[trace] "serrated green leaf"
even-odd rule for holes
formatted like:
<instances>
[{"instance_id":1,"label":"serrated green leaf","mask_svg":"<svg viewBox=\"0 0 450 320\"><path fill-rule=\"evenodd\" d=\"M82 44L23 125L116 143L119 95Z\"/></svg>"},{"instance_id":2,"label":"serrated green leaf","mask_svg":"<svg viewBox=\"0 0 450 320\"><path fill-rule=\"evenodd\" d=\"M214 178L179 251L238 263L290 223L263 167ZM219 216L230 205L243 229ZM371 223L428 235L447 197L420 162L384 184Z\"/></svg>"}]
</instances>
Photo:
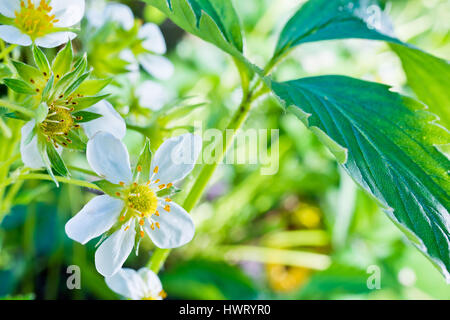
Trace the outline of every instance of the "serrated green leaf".
<instances>
[{"instance_id":1,"label":"serrated green leaf","mask_svg":"<svg viewBox=\"0 0 450 320\"><path fill-rule=\"evenodd\" d=\"M134 178L135 180L138 174L139 174L139 182L146 182L149 180L150 176L151 165L152 153L150 147L150 141L147 137L144 147L141 152L138 162L134 171Z\"/></svg>"},{"instance_id":2,"label":"serrated green leaf","mask_svg":"<svg viewBox=\"0 0 450 320\"><path fill-rule=\"evenodd\" d=\"M18 93L30 95L36 95L37 93L34 88L27 83L22 80L18 79L14 79L6 78L8 79L4 79L4 84L10 88L12 90Z\"/></svg>"},{"instance_id":3,"label":"serrated green leaf","mask_svg":"<svg viewBox=\"0 0 450 320\"><path fill-rule=\"evenodd\" d=\"M287 23L282 31L275 50L275 56L279 56L296 46L303 43L326 40L352 38L357 38L377 40L381 40L396 43L401 43L399 40L391 36L391 24L374 0L365 1L361 0L310 0L301 7Z\"/></svg>"},{"instance_id":4,"label":"serrated green leaf","mask_svg":"<svg viewBox=\"0 0 450 320\"><path fill-rule=\"evenodd\" d=\"M272 82L272 88L277 96L285 103L289 110L301 109L307 117L303 119L309 128L317 128L324 132L342 149L346 149L348 153L344 167L357 183L379 200L392 220L408 235L415 244L441 271L450 282L450 218L448 210L450 206L450 182L449 178L450 160L435 147L450 142L448 131L434 123L436 116L421 109L425 106L412 99L390 91L388 86L340 76L323 76L301 79L282 83Z\"/></svg>"},{"instance_id":5,"label":"serrated green leaf","mask_svg":"<svg viewBox=\"0 0 450 320\"><path fill-rule=\"evenodd\" d=\"M49 76L51 72L49 63L45 55L40 48L35 45L33 45L33 55L35 63L38 68L43 74L45 76Z\"/></svg>"},{"instance_id":6,"label":"serrated green leaf","mask_svg":"<svg viewBox=\"0 0 450 320\"><path fill-rule=\"evenodd\" d=\"M400 58L407 77L408 84L417 95L420 100L427 104L431 111L439 116L443 125L450 129L450 65L448 61L435 57L417 49L409 48L399 45L391 44L391 48Z\"/></svg>"},{"instance_id":7,"label":"serrated green leaf","mask_svg":"<svg viewBox=\"0 0 450 320\"><path fill-rule=\"evenodd\" d=\"M73 57L73 53L71 41L69 41L63 49L59 51L52 63L52 70L56 78L59 79L64 75L69 72L72 64Z\"/></svg>"},{"instance_id":8,"label":"serrated green leaf","mask_svg":"<svg viewBox=\"0 0 450 320\"><path fill-rule=\"evenodd\" d=\"M118 184L114 184L106 180L99 180L92 182L96 185L106 194L116 198L120 198L117 194L122 192L123 187Z\"/></svg>"},{"instance_id":9,"label":"serrated green leaf","mask_svg":"<svg viewBox=\"0 0 450 320\"><path fill-rule=\"evenodd\" d=\"M97 113L86 111L79 111L72 114L76 118L76 122L79 123L83 123L91 121L99 118L103 116L102 115Z\"/></svg>"},{"instance_id":10,"label":"serrated green leaf","mask_svg":"<svg viewBox=\"0 0 450 320\"><path fill-rule=\"evenodd\" d=\"M259 70L242 55L243 47L242 33L239 19L230 0L146 0L146 2L162 11L175 23L185 30L218 47L241 61L253 72L259 72Z\"/></svg>"},{"instance_id":11,"label":"serrated green leaf","mask_svg":"<svg viewBox=\"0 0 450 320\"><path fill-rule=\"evenodd\" d=\"M56 172L62 176L67 176L69 172L64 162L52 143L47 143L46 145L46 149L49 160L51 164L51 166Z\"/></svg>"}]
</instances>

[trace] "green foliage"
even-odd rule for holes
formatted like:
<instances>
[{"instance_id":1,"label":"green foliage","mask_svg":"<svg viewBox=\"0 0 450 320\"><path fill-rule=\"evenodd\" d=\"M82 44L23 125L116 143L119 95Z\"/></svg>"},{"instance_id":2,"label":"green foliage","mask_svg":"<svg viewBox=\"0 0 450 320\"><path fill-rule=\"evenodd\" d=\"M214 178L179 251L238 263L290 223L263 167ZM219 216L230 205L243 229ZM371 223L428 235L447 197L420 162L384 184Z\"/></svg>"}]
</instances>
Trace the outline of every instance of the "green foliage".
<instances>
[{"instance_id":1,"label":"green foliage","mask_svg":"<svg viewBox=\"0 0 450 320\"><path fill-rule=\"evenodd\" d=\"M447 209L450 205L450 185L448 177L450 162L435 146L449 143L449 135L447 131L434 124L435 116L423 110L424 106L414 100L389 91L389 87L341 76L323 76L321 77L305 78L282 83L272 82L272 89L303 122L307 126L316 130L321 130L341 146L341 152L337 155L337 159L344 159L342 152L347 154L343 166L359 184L382 203L390 217L411 237L413 241L442 271L446 277L450 278L450 238Z\"/></svg>"},{"instance_id":2,"label":"green foliage","mask_svg":"<svg viewBox=\"0 0 450 320\"><path fill-rule=\"evenodd\" d=\"M388 41L396 43L401 43L400 41L388 35L391 27L387 18L378 6L374 6L377 1L345 0L338 0L334 1L322 0L310 0L301 7L288 22L281 33L275 52L275 56L279 56L286 52L292 48L303 43L326 40L352 38L357 38Z\"/></svg>"},{"instance_id":3,"label":"green foliage","mask_svg":"<svg viewBox=\"0 0 450 320\"><path fill-rule=\"evenodd\" d=\"M443 125L450 129L450 66L448 61L435 57L417 49L417 50L399 45L391 44L391 47L400 58L407 77L408 84L414 91L420 100L427 104L431 111L439 116Z\"/></svg>"},{"instance_id":4,"label":"green foliage","mask_svg":"<svg viewBox=\"0 0 450 320\"><path fill-rule=\"evenodd\" d=\"M161 280L166 291L170 295L185 299L227 299L242 300L255 299L257 296L256 288L250 279L245 275L236 267L223 263L204 260L192 260L186 263L181 264L170 270L162 274Z\"/></svg>"},{"instance_id":5,"label":"green foliage","mask_svg":"<svg viewBox=\"0 0 450 320\"><path fill-rule=\"evenodd\" d=\"M146 138L145 144L142 150L135 168L134 173L134 179L136 179L136 177L139 173L139 182L143 183L148 181L150 176L151 176L151 165L152 153L150 147L150 140Z\"/></svg>"}]
</instances>

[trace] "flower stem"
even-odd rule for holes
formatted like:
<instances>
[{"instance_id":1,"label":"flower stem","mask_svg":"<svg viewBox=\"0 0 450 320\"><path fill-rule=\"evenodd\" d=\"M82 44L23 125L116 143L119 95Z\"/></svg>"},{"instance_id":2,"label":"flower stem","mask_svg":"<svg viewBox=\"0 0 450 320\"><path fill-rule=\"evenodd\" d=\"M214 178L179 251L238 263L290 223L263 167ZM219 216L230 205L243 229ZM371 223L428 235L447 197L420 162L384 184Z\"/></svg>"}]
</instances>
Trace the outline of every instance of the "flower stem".
<instances>
[{"instance_id":1,"label":"flower stem","mask_svg":"<svg viewBox=\"0 0 450 320\"><path fill-rule=\"evenodd\" d=\"M182 206L188 213L192 210L200 199L207 186L208 183L219 163L221 163L231 145L233 144L236 134L247 118L252 104L265 90L264 86L261 86L262 82L258 80L249 92L244 97L240 105L231 119L227 128L222 131L222 135L223 141L221 142L222 148L218 154L210 155L210 161L205 164L185 200ZM158 273L170 253L171 249L165 249L157 248L154 252L147 265L147 267L156 273Z\"/></svg>"},{"instance_id":2,"label":"flower stem","mask_svg":"<svg viewBox=\"0 0 450 320\"><path fill-rule=\"evenodd\" d=\"M17 181L18 180L40 180L53 181L53 179L50 175L46 174L35 173L31 173L29 174L23 174L13 178L8 178L0 187L4 187L13 183ZM86 181L57 176L56 175L56 180L62 183L70 184L101 191L101 189L96 185Z\"/></svg>"},{"instance_id":3,"label":"flower stem","mask_svg":"<svg viewBox=\"0 0 450 320\"><path fill-rule=\"evenodd\" d=\"M35 115L34 112L28 109L10 102L6 100L2 99L0 99L0 106L2 106L13 111L16 111L28 116L32 118L34 118Z\"/></svg>"}]
</instances>

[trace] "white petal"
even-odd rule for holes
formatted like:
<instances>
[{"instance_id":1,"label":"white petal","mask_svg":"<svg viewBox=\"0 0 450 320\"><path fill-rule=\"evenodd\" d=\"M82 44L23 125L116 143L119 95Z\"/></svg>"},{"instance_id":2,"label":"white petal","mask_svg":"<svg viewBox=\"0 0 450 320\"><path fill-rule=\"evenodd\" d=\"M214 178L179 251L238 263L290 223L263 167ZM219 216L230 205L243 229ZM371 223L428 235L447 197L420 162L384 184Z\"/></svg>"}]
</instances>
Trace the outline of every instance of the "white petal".
<instances>
[{"instance_id":1,"label":"white petal","mask_svg":"<svg viewBox=\"0 0 450 320\"><path fill-rule=\"evenodd\" d=\"M111 276L120 270L124 262L125 262L133 248L135 241L136 230L135 229L135 221L132 219L127 230L124 225L103 242L97 250L95 254L95 264L98 272L104 276Z\"/></svg>"},{"instance_id":2,"label":"white petal","mask_svg":"<svg viewBox=\"0 0 450 320\"><path fill-rule=\"evenodd\" d=\"M82 18L84 14L85 8L85 0L52 0L50 3L52 10L51 14L54 14L59 21L53 25L57 27L70 27L78 23Z\"/></svg>"},{"instance_id":3,"label":"white petal","mask_svg":"<svg viewBox=\"0 0 450 320\"><path fill-rule=\"evenodd\" d=\"M133 28L134 24L134 16L130 8L126 5L118 3L109 3L106 7L104 12L104 16L110 21L114 21L119 23L125 30L129 30Z\"/></svg>"},{"instance_id":4,"label":"white petal","mask_svg":"<svg viewBox=\"0 0 450 320\"><path fill-rule=\"evenodd\" d=\"M159 79L166 80L170 78L174 72L174 67L172 63L166 58L161 56L157 56L149 53L139 54L138 58L139 62L146 71L150 74Z\"/></svg>"},{"instance_id":5,"label":"white petal","mask_svg":"<svg viewBox=\"0 0 450 320\"><path fill-rule=\"evenodd\" d=\"M114 184L118 184L120 182L130 183L132 178L132 177L128 152L124 144L110 133L106 132L98 132L88 142L86 156L91 168L98 174Z\"/></svg>"},{"instance_id":6,"label":"white petal","mask_svg":"<svg viewBox=\"0 0 450 320\"><path fill-rule=\"evenodd\" d=\"M143 282L145 285L145 296L149 298L149 296L154 298L159 297L159 293L163 290L161 282L158 276L151 270L147 268L143 267L144 268L139 269L138 273L141 278L142 278Z\"/></svg>"},{"instance_id":7,"label":"white petal","mask_svg":"<svg viewBox=\"0 0 450 320\"><path fill-rule=\"evenodd\" d=\"M103 115L100 118L87 122L81 124L85 132L90 140L97 132L101 131L108 132L114 135L116 138L121 139L125 136L126 132L126 125L124 120L108 101L102 100L96 104L84 110L91 112Z\"/></svg>"},{"instance_id":8,"label":"white petal","mask_svg":"<svg viewBox=\"0 0 450 320\"><path fill-rule=\"evenodd\" d=\"M165 104L169 102L170 98L166 88L160 84L150 80L146 80L140 85L136 91L136 94L139 100L139 104L143 107L156 111L161 109Z\"/></svg>"},{"instance_id":9,"label":"white petal","mask_svg":"<svg viewBox=\"0 0 450 320\"><path fill-rule=\"evenodd\" d=\"M135 72L139 71L139 64L136 58L133 53L130 49L125 49L120 52L119 57L126 62L130 63L126 66L127 70L131 72Z\"/></svg>"},{"instance_id":10,"label":"white petal","mask_svg":"<svg viewBox=\"0 0 450 320\"><path fill-rule=\"evenodd\" d=\"M139 300L145 297L145 285L142 278L135 270L127 268L121 268L118 272L111 276L104 278L109 288L115 292L127 298L135 300Z\"/></svg>"},{"instance_id":11,"label":"white petal","mask_svg":"<svg viewBox=\"0 0 450 320\"><path fill-rule=\"evenodd\" d=\"M35 41L36 45L41 47L48 48L52 48L57 47L68 42L76 37L76 34L72 32L54 32L38 38Z\"/></svg>"},{"instance_id":12,"label":"white petal","mask_svg":"<svg viewBox=\"0 0 450 320\"><path fill-rule=\"evenodd\" d=\"M15 16L15 11L20 11L20 0L0 0L0 14L10 18L14 18Z\"/></svg>"},{"instance_id":13,"label":"white petal","mask_svg":"<svg viewBox=\"0 0 450 320\"><path fill-rule=\"evenodd\" d=\"M146 232L150 237L156 246L160 248L174 248L182 246L192 240L195 230L194 223L189 215L182 207L172 201L170 204L170 212L168 212L164 209L164 205L157 206L160 216L153 215L151 219L160 224L160 228L155 227L153 231L150 226L149 219L146 219L146 223L144 226Z\"/></svg>"},{"instance_id":14,"label":"white petal","mask_svg":"<svg viewBox=\"0 0 450 320\"><path fill-rule=\"evenodd\" d=\"M146 23L139 29L138 33L138 37L143 40L142 46L146 49L154 53L159 54L163 54L167 51L165 40L163 35L160 29L156 24L150 23Z\"/></svg>"},{"instance_id":15,"label":"white petal","mask_svg":"<svg viewBox=\"0 0 450 320\"><path fill-rule=\"evenodd\" d=\"M16 44L22 46L28 46L32 44L32 42L31 38L27 35L23 33L17 28L13 26L7 25L0 25L0 38L7 42L12 44Z\"/></svg>"},{"instance_id":16,"label":"white petal","mask_svg":"<svg viewBox=\"0 0 450 320\"><path fill-rule=\"evenodd\" d=\"M192 170L202 149L202 139L197 135L196 135L190 133L171 138L165 141L156 152L152 161L151 172L153 172L154 168L158 165L158 172L155 177L155 179L160 179L160 184L174 183L186 177Z\"/></svg>"},{"instance_id":17,"label":"white petal","mask_svg":"<svg viewBox=\"0 0 450 320\"><path fill-rule=\"evenodd\" d=\"M120 214L124 206L124 202L122 200L113 198L107 195L102 195L94 198L90 201L72 218L65 224L65 230L68 237L82 244L86 243L92 239L101 235L112 227L118 220Z\"/></svg>"},{"instance_id":18,"label":"white petal","mask_svg":"<svg viewBox=\"0 0 450 320\"><path fill-rule=\"evenodd\" d=\"M32 131L35 126L35 119L27 123L22 127L21 132L21 139L20 148L21 156L22 160L26 167L34 169L38 169L44 167L44 164L41 156L38 150L37 139L36 134L31 141L27 144L25 143Z\"/></svg>"}]
</instances>

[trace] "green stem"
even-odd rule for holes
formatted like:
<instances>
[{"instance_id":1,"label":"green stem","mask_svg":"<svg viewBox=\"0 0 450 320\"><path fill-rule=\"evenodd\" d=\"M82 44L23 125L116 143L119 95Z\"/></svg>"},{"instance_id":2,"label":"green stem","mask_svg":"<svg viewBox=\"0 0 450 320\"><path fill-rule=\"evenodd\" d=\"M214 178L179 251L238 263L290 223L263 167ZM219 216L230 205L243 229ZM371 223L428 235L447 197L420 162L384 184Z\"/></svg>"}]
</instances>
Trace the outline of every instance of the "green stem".
<instances>
[{"instance_id":1,"label":"green stem","mask_svg":"<svg viewBox=\"0 0 450 320\"><path fill-rule=\"evenodd\" d=\"M201 171L183 204L183 208L188 212L192 210L200 199L208 183L219 163L221 163L226 153L234 141L236 134L247 118L253 101L263 93L265 89L261 84L261 80L258 80L249 92L243 99L240 105L231 119L227 128L222 131L222 135L223 139L222 144L222 148L218 154L211 155L209 160L213 160L204 165ZM154 252L147 265L152 270L156 273L160 270L164 263L170 253L171 249L165 249L157 248Z\"/></svg>"},{"instance_id":2,"label":"green stem","mask_svg":"<svg viewBox=\"0 0 450 320\"><path fill-rule=\"evenodd\" d=\"M13 44L4 49L2 51L0 54L0 59L3 59L11 53L17 46L16 44Z\"/></svg>"},{"instance_id":3,"label":"green stem","mask_svg":"<svg viewBox=\"0 0 450 320\"><path fill-rule=\"evenodd\" d=\"M19 112L32 118L36 117L35 116L35 113L32 111L26 108L22 107L3 99L0 99L0 106L2 106L11 110Z\"/></svg>"},{"instance_id":4,"label":"green stem","mask_svg":"<svg viewBox=\"0 0 450 320\"><path fill-rule=\"evenodd\" d=\"M0 187L4 187L9 185L17 181L18 180L40 180L53 181L53 179L50 175L44 174L35 173L31 173L29 174L24 174L14 178L8 178ZM101 189L96 185L85 181L57 176L56 175L56 180L62 183L70 184L101 191Z\"/></svg>"}]
</instances>

